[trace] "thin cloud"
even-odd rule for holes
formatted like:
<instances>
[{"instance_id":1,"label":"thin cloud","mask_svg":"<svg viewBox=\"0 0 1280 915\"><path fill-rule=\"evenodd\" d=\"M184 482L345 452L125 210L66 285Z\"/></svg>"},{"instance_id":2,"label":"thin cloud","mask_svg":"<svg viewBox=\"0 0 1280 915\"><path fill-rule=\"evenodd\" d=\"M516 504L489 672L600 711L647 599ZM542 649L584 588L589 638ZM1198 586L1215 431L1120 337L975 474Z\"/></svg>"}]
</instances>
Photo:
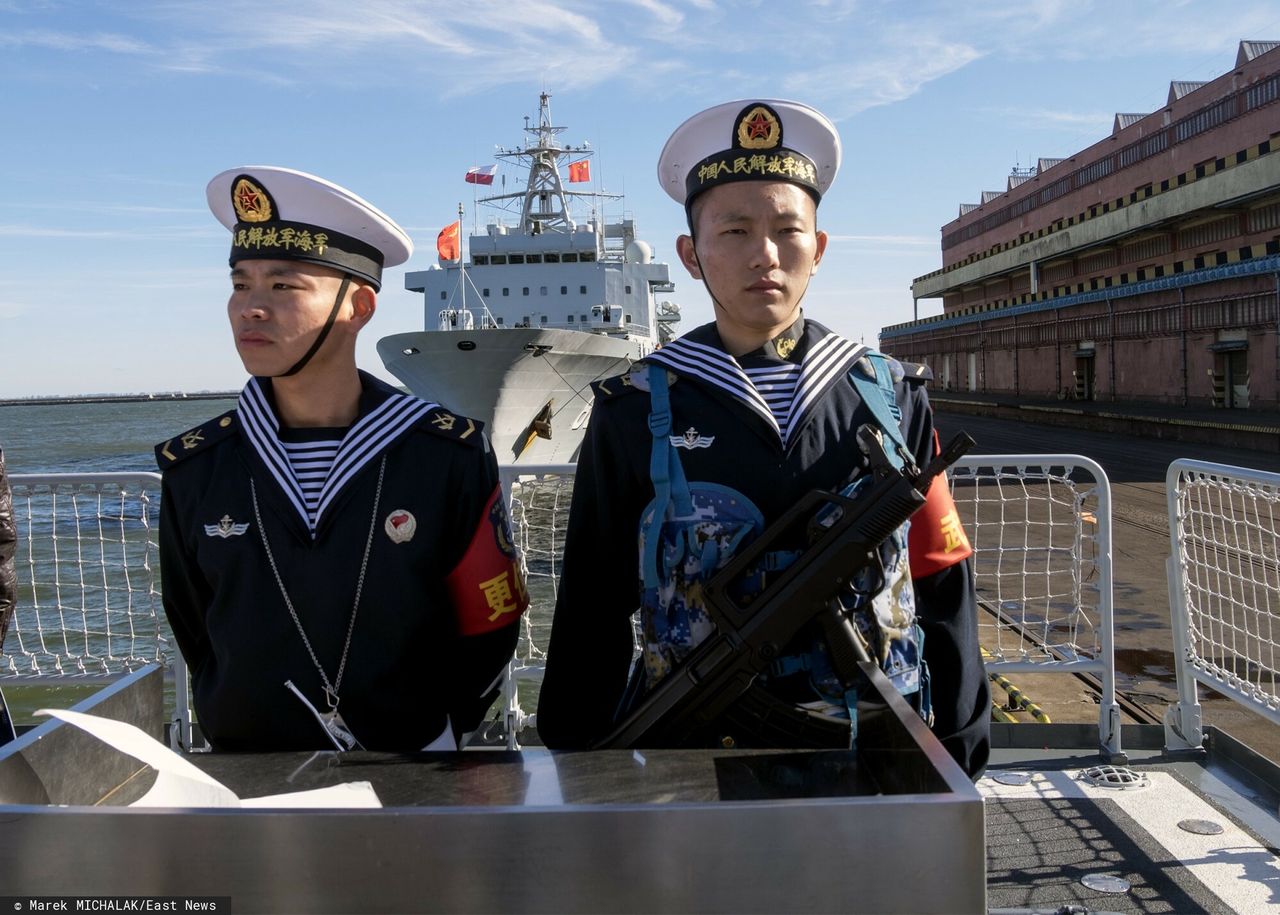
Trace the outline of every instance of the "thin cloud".
<instances>
[{"instance_id":1,"label":"thin cloud","mask_svg":"<svg viewBox=\"0 0 1280 915\"><path fill-rule=\"evenodd\" d=\"M126 54L150 54L154 50L145 43L126 35L106 33L85 34L48 30L27 30L10 33L0 33L0 47L18 48L25 47L35 47L67 52L98 51Z\"/></svg>"},{"instance_id":2,"label":"thin cloud","mask_svg":"<svg viewBox=\"0 0 1280 915\"><path fill-rule=\"evenodd\" d=\"M999 118L1010 119L1034 128L1056 127L1074 130L1084 127L1104 133L1111 129L1115 113L1066 111L1040 108L1034 109L1005 107L1003 108L982 108L978 111Z\"/></svg>"},{"instance_id":3,"label":"thin cloud","mask_svg":"<svg viewBox=\"0 0 1280 915\"><path fill-rule=\"evenodd\" d=\"M910 39L887 44L827 66L808 69L788 79L785 86L789 91L822 101L825 109L836 120L842 120L867 109L902 101L914 95L929 83L959 70L984 56L984 52L969 44L914 34Z\"/></svg>"},{"instance_id":4,"label":"thin cloud","mask_svg":"<svg viewBox=\"0 0 1280 915\"><path fill-rule=\"evenodd\" d=\"M377 50L380 62L393 57L400 63L442 76L459 76L458 66L465 66L466 79L456 78L438 87L447 96L475 93L498 85L527 81L530 75L554 76L562 85L595 84L627 69L637 60L632 49L608 40L589 5L532 0L521 5L520 28L512 28L509 4L492 0L474 0L465 6L429 8L410 0L376 0L363 6L359 17L351 17L349 5L337 0L317 0L305 9L263 9L259 3L237 2L223 4L218 18L212 21L201 11L173 7L159 13L171 28L186 33L160 64L166 68L197 72L261 73L264 54L272 54L273 68L268 75L275 81L289 83L341 78L345 83L360 77L350 69L334 66L335 61ZM376 82L386 66L368 69L365 79ZM254 23L252 30L242 27L247 20Z\"/></svg>"},{"instance_id":5,"label":"thin cloud","mask_svg":"<svg viewBox=\"0 0 1280 915\"><path fill-rule=\"evenodd\" d=\"M0 320L15 318L34 310L29 306L15 302L0 301Z\"/></svg>"},{"instance_id":6,"label":"thin cloud","mask_svg":"<svg viewBox=\"0 0 1280 915\"><path fill-rule=\"evenodd\" d=\"M87 35L64 31L18 33L53 50L102 49L142 54L148 66L193 75L233 74L278 85L358 80L377 86L389 72L418 73L446 97L474 95L536 77L568 90L614 81L651 86L654 92L668 94L691 85L725 85L725 75L736 63L747 69L766 39L772 55L793 61L795 74L787 87L831 108L837 117L911 96L924 84L975 60L982 53L964 41L942 41L934 28L888 24L881 4L831 0L784 9L757 3L745 17L706 1L680 5L670 0L627 0L625 7L604 7L590 0L530 0L522 5L519 27L513 29L507 0L474 0L464 5L423 4L414 0L369 0L354 18L345 0L314 0L305 9L261 4L255 0L226 0L213 17L202 7L174 4L128 8L116 17L152 41L115 32ZM380 67L356 68L341 63L376 51ZM825 68L813 66L815 55L842 62Z\"/></svg>"},{"instance_id":7,"label":"thin cloud","mask_svg":"<svg viewBox=\"0 0 1280 915\"><path fill-rule=\"evenodd\" d=\"M1198 0L1178 3L1179 11L1171 15L1169 0L1103 4L1093 0L1027 0L1013 5L999 0L972 0L953 16L949 8L936 9L937 18L950 20L946 34L971 34L979 45L989 40L989 52L1011 60L1101 61L1109 57L1126 60L1144 56L1195 53L1206 54L1204 73L1169 74L1169 79L1194 79L1221 75L1233 62L1232 53L1242 38L1269 38L1280 25L1273 0L1233 3L1230 16L1221 15L1218 5ZM1124 41L1116 41L1115 35L1125 35ZM1150 27L1157 20L1160 28Z\"/></svg>"},{"instance_id":8,"label":"thin cloud","mask_svg":"<svg viewBox=\"0 0 1280 915\"><path fill-rule=\"evenodd\" d=\"M627 2L651 14L663 27L673 29L681 27L685 21L685 17L683 13L669 4L656 0L627 0Z\"/></svg>"},{"instance_id":9,"label":"thin cloud","mask_svg":"<svg viewBox=\"0 0 1280 915\"><path fill-rule=\"evenodd\" d=\"M324 85L339 80L379 88L389 80L428 83L444 98L472 97L534 79L568 92L611 82L643 87L659 98L681 93L702 102L732 84L763 93L751 63L763 52L793 75L768 87L770 94L783 92L812 101L840 121L869 108L897 103L981 59L1068 61L1082 52L1131 56L1171 49L1214 48L1205 65L1216 74L1240 36L1276 29L1274 6L1260 2L1245 3L1229 18L1196 15L1209 4L1194 3L1156 30L1146 26L1166 8L1149 1L1104 6L1094 0L974 0L961 6L930 0L906 8L892 0L809 0L783 5L760 2L723 4L708 0L629 0L612 6L589 0L528 0L513 23L509 0L472 0L465 4L423 3L418 0L368 0L354 17L346 0L313 0L304 8L246 0L224 0L215 16L199 4L165 3L117 7L107 29L79 34L67 29L13 30L0 38L0 47L23 43L59 51L107 52L132 55L150 67L197 77L229 74L274 85ZM1048 123L1070 125L1069 113L1047 112ZM1111 113L1100 119L1077 122L1107 125ZM1128 35L1124 43L1113 42L1114 33ZM1170 74L1170 78L1195 78L1198 74ZM363 66L372 54L378 66Z\"/></svg>"}]
</instances>

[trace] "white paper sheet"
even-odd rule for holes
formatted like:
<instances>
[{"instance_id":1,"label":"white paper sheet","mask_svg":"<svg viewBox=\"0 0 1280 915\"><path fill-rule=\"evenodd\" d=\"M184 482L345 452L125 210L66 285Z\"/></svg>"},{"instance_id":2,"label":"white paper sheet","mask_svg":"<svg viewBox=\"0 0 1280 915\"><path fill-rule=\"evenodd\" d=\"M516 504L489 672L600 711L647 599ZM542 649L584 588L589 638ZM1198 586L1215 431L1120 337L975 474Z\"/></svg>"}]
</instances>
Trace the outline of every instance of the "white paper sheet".
<instances>
[{"instance_id":1,"label":"white paper sheet","mask_svg":"<svg viewBox=\"0 0 1280 915\"><path fill-rule=\"evenodd\" d=\"M361 808L381 808L381 804L370 782L350 782L330 787L241 800L237 795L178 754L133 725L84 713L54 709L42 709L34 714L48 715L80 728L117 750L153 768L157 773L157 780L149 792L129 806L141 807Z\"/></svg>"}]
</instances>

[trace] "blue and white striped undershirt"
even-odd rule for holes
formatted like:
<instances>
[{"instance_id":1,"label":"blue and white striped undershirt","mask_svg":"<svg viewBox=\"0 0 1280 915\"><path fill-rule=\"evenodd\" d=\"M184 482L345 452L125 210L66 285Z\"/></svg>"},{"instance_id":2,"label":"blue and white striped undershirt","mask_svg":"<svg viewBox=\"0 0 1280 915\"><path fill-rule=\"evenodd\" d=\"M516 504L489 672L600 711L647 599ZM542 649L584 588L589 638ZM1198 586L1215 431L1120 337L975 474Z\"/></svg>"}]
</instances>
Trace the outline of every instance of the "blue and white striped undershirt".
<instances>
[{"instance_id":1,"label":"blue and white striped undershirt","mask_svg":"<svg viewBox=\"0 0 1280 915\"><path fill-rule=\"evenodd\" d=\"M315 529L323 487L336 458L339 447L347 429L310 428L281 430L281 442L296 480L301 490L310 528Z\"/></svg>"},{"instance_id":2,"label":"blue and white striped undershirt","mask_svg":"<svg viewBox=\"0 0 1280 915\"><path fill-rule=\"evenodd\" d=\"M743 367L744 373L765 402L778 425L781 438L785 442L789 436L789 418L792 414L792 406L797 394L803 370L801 365L788 362L779 362L760 367Z\"/></svg>"}]
</instances>

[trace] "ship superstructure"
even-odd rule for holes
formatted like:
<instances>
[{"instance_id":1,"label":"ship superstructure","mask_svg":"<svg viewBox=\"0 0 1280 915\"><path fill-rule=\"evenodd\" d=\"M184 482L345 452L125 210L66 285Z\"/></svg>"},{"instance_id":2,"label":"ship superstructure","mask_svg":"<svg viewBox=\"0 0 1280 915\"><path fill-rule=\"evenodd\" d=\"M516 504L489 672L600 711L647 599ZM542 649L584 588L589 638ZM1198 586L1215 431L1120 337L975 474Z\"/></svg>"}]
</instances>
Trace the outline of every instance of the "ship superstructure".
<instances>
[{"instance_id":1,"label":"ship superstructure","mask_svg":"<svg viewBox=\"0 0 1280 915\"><path fill-rule=\"evenodd\" d=\"M561 144L559 137L565 128L552 125L548 93L541 93L537 124L524 127L529 139L523 147L498 150L498 158L527 170L522 188L480 199L499 214L479 233L470 235L467 255L406 275L405 287L424 296L424 331L386 337L377 345L384 364L415 393L485 422L502 461L575 461L590 410L591 382L620 372L671 336L679 315L679 306L658 297L674 291L667 263L654 263L651 246L636 237L634 222L629 218L607 219L602 210L619 196L566 189L561 164L588 175L592 147ZM590 216L580 223L574 220L571 202L590 201ZM502 215L519 212L511 226Z\"/></svg>"}]
</instances>

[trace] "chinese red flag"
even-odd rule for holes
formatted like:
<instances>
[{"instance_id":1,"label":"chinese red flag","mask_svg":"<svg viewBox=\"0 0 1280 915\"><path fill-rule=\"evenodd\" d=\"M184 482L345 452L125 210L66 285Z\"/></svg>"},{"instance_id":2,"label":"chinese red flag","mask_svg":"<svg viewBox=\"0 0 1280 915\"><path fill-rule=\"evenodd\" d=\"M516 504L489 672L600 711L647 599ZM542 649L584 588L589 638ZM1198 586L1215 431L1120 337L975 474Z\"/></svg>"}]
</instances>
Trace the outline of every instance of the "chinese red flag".
<instances>
[{"instance_id":1,"label":"chinese red flag","mask_svg":"<svg viewBox=\"0 0 1280 915\"><path fill-rule=\"evenodd\" d=\"M581 160L569 164L568 169L569 182L573 183L590 181L590 177L589 160Z\"/></svg>"},{"instance_id":2,"label":"chinese red flag","mask_svg":"<svg viewBox=\"0 0 1280 915\"><path fill-rule=\"evenodd\" d=\"M437 238L437 249L440 261L456 261L460 259L460 221L455 221L440 231Z\"/></svg>"}]
</instances>

